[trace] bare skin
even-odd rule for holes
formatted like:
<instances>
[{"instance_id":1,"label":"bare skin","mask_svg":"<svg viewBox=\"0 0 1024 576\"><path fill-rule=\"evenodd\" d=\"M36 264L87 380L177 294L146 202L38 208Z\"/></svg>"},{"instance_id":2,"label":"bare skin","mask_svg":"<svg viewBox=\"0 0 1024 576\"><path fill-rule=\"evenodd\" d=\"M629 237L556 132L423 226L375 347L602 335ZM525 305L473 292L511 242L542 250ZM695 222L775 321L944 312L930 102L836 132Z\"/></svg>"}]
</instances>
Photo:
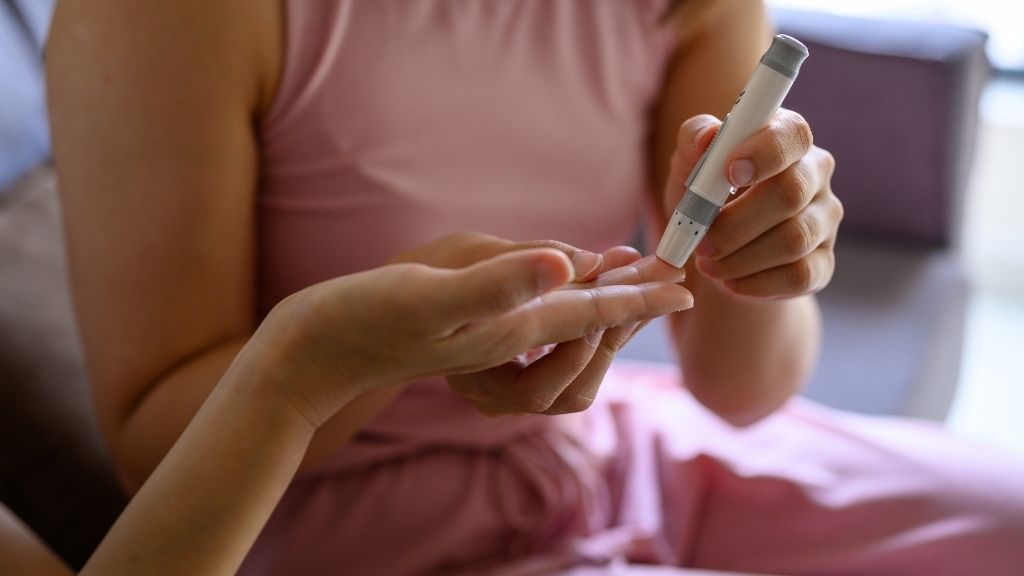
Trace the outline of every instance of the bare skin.
<instances>
[{"instance_id":1,"label":"bare skin","mask_svg":"<svg viewBox=\"0 0 1024 576\"><path fill-rule=\"evenodd\" d=\"M748 425L771 413L799 390L811 371L820 346L820 312L812 294L827 285L834 269L833 245L843 209L829 186L835 162L827 151L812 146L811 129L799 115L781 110L767 127L739 146L726 164L727 175L742 191L723 210L704 240L714 251L706 256L707 245L687 265L687 284L698 302L693 311L672 317L673 330L686 385L698 400L735 425ZM684 27L676 59L668 71L655 123L653 171L659 193L653 202L664 209L656 227L659 234L685 190L683 183L716 132L720 119L727 113L770 41L770 26L761 0L732 0L713 3L690 2L692 26ZM753 182L737 182L728 172L734 160L750 159L754 166Z\"/></svg>"},{"instance_id":2,"label":"bare skin","mask_svg":"<svg viewBox=\"0 0 1024 576\"><path fill-rule=\"evenodd\" d=\"M692 306L692 295L671 281L620 285L612 273L585 286L566 285L577 275L565 252L549 248L523 248L485 257L460 268L435 268L420 264L398 264L330 280L303 290L278 304L241 351L174 446L134 498L84 568L81 574L163 574L234 575L293 477L316 430L354 398L369 391L428 375L466 374L508 365L511 358L533 347L559 342L599 342L587 337L611 327L635 323ZM68 574L67 569L0 506L0 565L6 574ZM550 379L529 388L530 397L549 406L573 391ZM520 409L505 390L471 389L474 396ZM647 264L627 255L639 269Z\"/></svg>"},{"instance_id":3,"label":"bare skin","mask_svg":"<svg viewBox=\"0 0 1024 576\"><path fill-rule=\"evenodd\" d=\"M272 103L281 72L282 14L277 0L185 1L173 3L66 0L57 9L49 54L55 153L61 169L75 295L103 428L126 484L136 489L156 466L253 333L254 201L258 162L254 124ZM698 303L693 311L672 318L687 385L699 400L738 425L755 421L778 407L798 389L816 358L820 329L813 293L825 285L833 272L831 244L842 212L830 189L831 157L811 144L805 121L785 113L738 150L754 161L756 183L725 209L707 241L717 250L687 269L687 283ZM732 103L769 39L763 5L758 0L729 0L711 4L692 3L679 15L681 44L667 76L655 123L651 178L665 184L655 202L670 211L682 193L681 184L718 122L701 114L722 115ZM636 326L627 324L605 330L597 346L564 345L556 371L561 391L574 384L572 398L591 396L612 357ZM306 454L304 465L314 464L341 447L400 391L394 387L363 393L320 427ZM453 390L470 398L485 411L509 412L508 398L473 396L501 373L487 371L453 382ZM560 413L585 406L557 402L514 405L519 411ZM405 257L443 266L447 253ZM777 230L808 230L799 246L795 235ZM648 265L661 280L671 272ZM768 209L782 197L784 209Z\"/></svg>"}]
</instances>

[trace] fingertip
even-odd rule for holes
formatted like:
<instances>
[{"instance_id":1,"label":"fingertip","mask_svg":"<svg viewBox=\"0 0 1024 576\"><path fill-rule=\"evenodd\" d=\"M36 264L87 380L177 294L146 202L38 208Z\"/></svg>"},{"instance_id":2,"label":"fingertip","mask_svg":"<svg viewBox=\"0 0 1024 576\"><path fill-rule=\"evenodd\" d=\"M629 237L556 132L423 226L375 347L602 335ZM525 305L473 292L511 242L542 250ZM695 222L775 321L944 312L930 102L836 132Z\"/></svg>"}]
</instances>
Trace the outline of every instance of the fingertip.
<instances>
[{"instance_id":1,"label":"fingertip","mask_svg":"<svg viewBox=\"0 0 1024 576\"><path fill-rule=\"evenodd\" d=\"M539 249L532 256L537 276L537 282L540 293L545 293L560 287L572 281L576 274L575 266L568 256L562 252L554 249Z\"/></svg>"},{"instance_id":2,"label":"fingertip","mask_svg":"<svg viewBox=\"0 0 1024 576\"><path fill-rule=\"evenodd\" d=\"M721 121L713 115L707 114L701 114L692 117L686 120L680 125L678 143L680 146L687 144L694 148L701 149L706 148L714 134L721 125Z\"/></svg>"},{"instance_id":3,"label":"fingertip","mask_svg":"<svg viewBox=\"0 0 1024 576\"><path fill-rule=\"evenodd\" d=\"M571 258L572 265L574 269L574 277L576 282L584 282L595 277L601 268L603 257L602 255L586 251L580 251Z\"/></svg>"},{"instance_id":4,"label":"fingertip","mask_svg":"<svg viewBox=\"0 0 1024 576\"><path fill-rule=\"evenodd\" d=\"M674 284L674 289L677 293L681 307L676 310L680 311L692 308L695 302L694 297L691 291L684 287L676 284Z\"/></svg>"},{"instance_id":5,"label":"fingertip","mask_svg":"<svg viewBox=\"0 0 1024 576\"><path fill-rule=\"evenodd\" d=\"M686 267L678 268L662 260L653 254L645 257L640 261L636 263L636 266L643 269L642 273L643 277L649 281L660 281L677 283L685 280L686 274Z\"/></svg>"},{"instance_id":6,"label":"fingertip","mask_svg":"<svg viewBox=\"0 0 1024 576\"><path fill-rule=\"evenodd\" d=\"M662 282L651 282L642 287L647 291L649 304L653 307L649 311L658 316L693 308L694 300L692 293L686 288L678 284Z\"/></svg>"}]
</instances>

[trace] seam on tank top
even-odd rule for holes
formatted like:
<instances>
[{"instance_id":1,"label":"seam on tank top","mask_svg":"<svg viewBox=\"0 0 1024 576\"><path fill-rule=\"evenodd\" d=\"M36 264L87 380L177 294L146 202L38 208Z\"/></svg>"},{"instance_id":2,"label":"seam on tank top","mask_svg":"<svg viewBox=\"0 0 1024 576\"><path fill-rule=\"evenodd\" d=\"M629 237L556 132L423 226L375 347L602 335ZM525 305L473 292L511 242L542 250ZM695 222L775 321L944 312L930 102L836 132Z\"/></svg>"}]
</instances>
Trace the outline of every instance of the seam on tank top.
<instances>
[{"instance_id":1,"label":"seam on tank top","mask_svg":"<svg viewBox=\"0 0 1024 576\"><path fill-rule=\"evenodd\" d=\"M328 28L326 35L318 35L317 39L323 38L312 57L316 63L310 67L308 73L299 68L299 58L304 52L304 45L310 42L308 34L300 34L292 6L293 2L308 2L314 4L308 0L285 0L286 36L285 41L284 68L282 72L278 95L269 112L261 123L261 130L264 138L273 138L277 130L284 125L314 97L337 54L340 45L347 31L349 18L353 3L338 1L327 2L329 8L320 25Z\"/></svg>"}]
</instances>

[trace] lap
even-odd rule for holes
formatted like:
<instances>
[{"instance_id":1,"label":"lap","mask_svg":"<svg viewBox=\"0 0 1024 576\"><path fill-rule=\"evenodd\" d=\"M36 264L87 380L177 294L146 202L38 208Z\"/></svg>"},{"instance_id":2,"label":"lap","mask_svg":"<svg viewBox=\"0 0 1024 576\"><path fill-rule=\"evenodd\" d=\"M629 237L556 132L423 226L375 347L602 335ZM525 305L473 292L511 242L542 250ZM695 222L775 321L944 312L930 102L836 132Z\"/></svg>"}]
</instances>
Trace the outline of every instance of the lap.
<instances>
[{"instance_id":1,"label":"lap","mask_svg":"<svg viewBox=\"0 0 1024 576\"><path fill-rule=\"evenodd\" d=\"M402 449L362 467L325 468L301 476L285 498L242 572L248 574L323 573L338 565L369 573L499 574L503 576L651 574L687 574L687 569L786 574L1009 573L1024 561L1017 542L1024 538L1024 497L1015 490L1024 480L1021 463L954 439L932 424L847 414L799 400L747 430L732 428L704 410L679 386L674 368L621 364L614 367L593 408L582 415L531 420L544 424L534 431L490 438L487 420L436 436L366 438L370 446L397 444ZM439 387L434 412L452 397Z\"/></svg>"},{"instance_id":2,"label":"lap","mask_svg":"<svg viewBox=\"0 0 1024 576\"><path fill-rule=\"evenodd\" d=\"M628 512L645 493L658 493L657 506L640 506L649 516L647 526L657 526L661 549L680 564L706 568L793 574L868 573L912 573L926 566L931 572L1008 574L1024 563L1024 553L1018 543L1024 539L1024 464L1011 458L957 439L933 423L850 414L796 399L771 417L747 429L735 429L718 420L678 390L674 369L624 367L612 378L607 407L622 443L636 461L627 474L611 481L635 486L619 505Z\"/></svg>"}]
</instances>

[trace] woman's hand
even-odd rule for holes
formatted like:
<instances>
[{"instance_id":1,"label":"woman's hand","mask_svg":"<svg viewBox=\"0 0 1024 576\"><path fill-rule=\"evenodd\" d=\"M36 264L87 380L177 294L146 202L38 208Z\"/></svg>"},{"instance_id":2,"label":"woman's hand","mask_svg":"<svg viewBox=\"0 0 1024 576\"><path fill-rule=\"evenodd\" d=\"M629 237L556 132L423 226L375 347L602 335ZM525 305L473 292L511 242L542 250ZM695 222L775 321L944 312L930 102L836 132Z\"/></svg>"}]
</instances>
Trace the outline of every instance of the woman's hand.
<instances>
[{"instance_id":1,"label":"woman's hand","mask_svg":"<svg viewBox=\"0 0 1024 576\"><path fill-rule=\"evenodd\" d=\"M582 411L591 404L615 355L647 321L609 327L559 345L532 349L503 364L485 370L448 376L448 382L454 392L469 400L484 414L492 416L520 413L542 413L550 415ZM647 282L682 282L685 273L651 257L641 259L639 252L628 246L616 246L598 255L557 241L545 240L518 243L479 233L457 233L398 257L395 261L415 261L443 267L463 265L511 251L539 248L549 248L563 252L574 263L575 279L562 289L594 288L615 285L632 285Z\"/></svg>"},{"instance_id":2,"label":"woman's hand","mask_svg":"<svg viewBox=\"0 0 1024 576\"><path fill-rule=\"evenodd\" d=\"M844 209L829 185L836 164L831 154L814 145L810 127L800 114L782 108L771 120L769 125L738 146L726 163L727 177L739 192L721 211L696 252L696 265L699 271L727 293L753 298L786 298L816 292L828 284L834 269L834 243ZM700 115L689 119L681 125L665 198L667 213L671 213L683 194L685 180L722 124L712 116Z\"/></svg>"},{"instance_id":3,"label":"woman's hand","mask_svg":"<svg viewBox=\"0 0 1024 576\"><path fill-rule=\"evenodd\" d=\"M604 357L595 358L598 347L613 348L601 335L618 330L630 334L636 324L692 305L692 296L677 284L679 272L650 258L607 271L589 284L569 285L578 275L567 252L581 252L574 249L535 248L496 240L475 244L460 241L446 250L421 249L418 257L453 269L405 262L339 278L307 288L277 305L240 356L264 368L262 381L270 381L311 425L319 426L351 398L370 389L430 375L465 375L449 379L454 390L488 413L565 411L584 408L607 367ZM511 361L518 355L535 348L563 342L568 343L528 367ZM633 260L624 249L603 254L602 261Z\"/></svg>"}]
</instances>

